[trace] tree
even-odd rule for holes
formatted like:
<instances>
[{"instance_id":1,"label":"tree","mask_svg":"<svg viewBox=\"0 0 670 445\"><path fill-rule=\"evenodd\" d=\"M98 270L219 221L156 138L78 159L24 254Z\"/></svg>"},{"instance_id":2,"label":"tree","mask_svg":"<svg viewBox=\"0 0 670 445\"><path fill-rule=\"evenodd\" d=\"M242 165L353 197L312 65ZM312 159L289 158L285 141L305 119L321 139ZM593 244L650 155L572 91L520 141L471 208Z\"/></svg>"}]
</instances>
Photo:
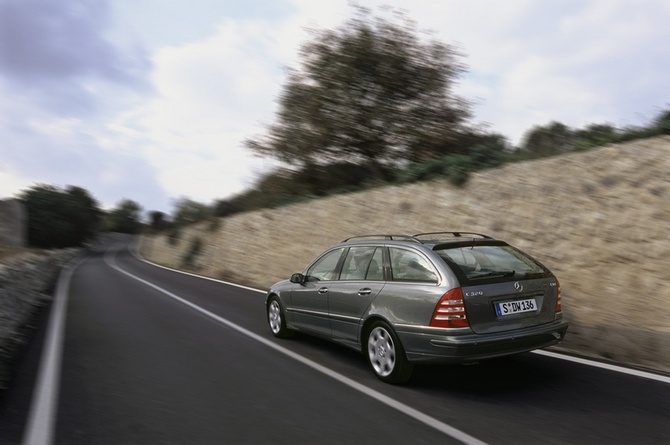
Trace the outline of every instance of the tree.
<instances>
[{"instance_id":1,"label":"tree","mask_svg":"<svg viewBox=\"0 0 670 445\"><path fill-rule=\"evenodd\" d=\"M211 217L212 211L208 205L197 202L187 198L182 198L175 204L174 224L179 227L182 227L191 224L206 220Z\"/></svg>"},{"instance_id":2,"label":"tree","mask_svg":"<svg viewBox=\"0 0 670 445\"><path fill-rule=\"evenodd\" d=\"M583 150L608 144L617 141L619 136L619 132L617 128L609 124L591 124L584 129L578 130L575 134L577 142L577 147L579 150Z\"/></svg>"},{"instance_id":3,"label":"tree","mask_svg":"<svg viewBox=\"0 0 670 445\"><path fill-rule=\"evenodd\" d=\"M74 186L68 186L65 190L54 186L41 184L32 187L22 193L20 197L27 210L28 242L31 246L41 248L62 248L80 246L95 236L98 230L102 213L96 200L85 189Z\"/></svg>"},{"instance_id":4,"label":"tree","mask_svg":"<svg viewBox=\"0 0 670 445\"><path fill-rule=\"evenodd\" d=\"M226 217L240 212L244 210L244 209L240 202L242 200L241 195L228 199L222 199L215 202L213 209L213 215L216 217Z\"/></svg>"},{"instance_id":5,"label":"tree","mask_svg":"<svg viewBox=\"0 0 670 445\"><path fill-rule=\"evenodd\" d=\"M527 152L542 156L546 156L573 150L575 147L575 137L571 129L567 126L558 122L552 122L545 126L534 126L526 135L522 147Z\"/></svg>"},{"instance_id":6,"label":"tree","mask_svg":"<svg viewBox=\"0 0 670 445\"><path fill-rule=\"evenodd\" d=\"M301 167L326 164L343 160L370 165L376 169L382 163L431 158L460 150L459 140L470 117L469 104L455 96L452 91L455 80L465 69L458 61L459 54L448 45L434 41L423 43L417 34L414 24L397 13L400 24L383 18L371 18L369 10L358 8L355 17L336 30L313 31L313 40L303 45L300 52L302 63L300 70L291 70L279 99L277 122L267 128L267 134L245 141L246 147L259 156L270 156L291 165Z\"/></svg>"},{"instance_id":7,"label":"tree","mask_svg":"<svg viewBox=\"0 0 670 445\"><path fill-rule=\"evenodd\" d=\"M170 225L166 218L166 214L160 211L153 211L149 213L150 221L150 226L152 230L157 231L161 231L167 229Z\"/></svg>"},{"instance_id":8,"label":"tree","mask_svg":"<svg viewBox=\"0 0 670 445\"><path fill-rule=\"evenodd\" d=\"M138 233L142 226L141 219L141 213L142 209L140 205L134 201L129 199L124 199L117 204L116 208L112 209L108 214L106 228L108 231L122 233L133 234Z\"/></svg>"},{"instance_id":9,"label":"tree","mask_svg":"<svg viewBox=\"0 0 670 445\"><path fill-rule=\"evenodd\" d=\"M654 125L660 134L670 135L670 110L667 110L660 112L658 116L654 119Z\"/></svg>"}]
</instances>

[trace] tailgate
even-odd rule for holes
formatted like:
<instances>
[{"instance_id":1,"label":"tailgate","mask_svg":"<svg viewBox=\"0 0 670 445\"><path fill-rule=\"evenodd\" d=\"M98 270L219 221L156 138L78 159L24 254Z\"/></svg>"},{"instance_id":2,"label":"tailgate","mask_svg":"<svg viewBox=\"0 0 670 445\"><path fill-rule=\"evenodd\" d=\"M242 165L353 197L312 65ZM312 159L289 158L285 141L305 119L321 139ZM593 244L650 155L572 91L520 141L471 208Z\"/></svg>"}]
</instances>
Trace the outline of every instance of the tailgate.
<instances>
[{"instance_id":1,"label":"tailgate","mask_svg":"<svg viewBox=\"0 0 670 445\"><path fill-rule=\"evenodd\" d=\"M557 281L553 278L544 278L531 280L500 282L493 284L471 286L462 288L463 292L467 317L471 328L475 333L482 334L498 332L529 327L551 322L555 320L555 310L558 288Z\"/></svg>"}]
</instances>

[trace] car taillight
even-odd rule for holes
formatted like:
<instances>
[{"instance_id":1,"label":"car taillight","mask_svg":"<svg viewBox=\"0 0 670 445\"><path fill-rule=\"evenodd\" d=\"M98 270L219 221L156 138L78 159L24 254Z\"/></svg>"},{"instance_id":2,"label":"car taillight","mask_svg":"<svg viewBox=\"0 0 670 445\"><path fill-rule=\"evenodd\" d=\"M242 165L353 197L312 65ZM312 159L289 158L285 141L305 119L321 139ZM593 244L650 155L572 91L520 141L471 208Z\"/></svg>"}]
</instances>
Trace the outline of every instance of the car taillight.
<instances>
[{"instance_id":1,"label":"car taillight","mask_svg":"<svg viewBox=\"0 0 670 445\"><path fill-rule=\"evenodd\" d=\"M561 292L561 289L560 284L557 279L557 298L555 308L555 312L557 313L562 312Z\"/></svg>"},{"instance_id":2,"label":"car taillight","mask_svg":"<svg viewBox=\"0 0 670 445\"><path fill-rule=\"evenodd\" d=\"M463 298L463 294L461 288L456 288L449 291L442 296L435 308L430 324L431 327L435 327L456 328L469 326L465 310L465 306Z\"/></svg>"}]
</instances>

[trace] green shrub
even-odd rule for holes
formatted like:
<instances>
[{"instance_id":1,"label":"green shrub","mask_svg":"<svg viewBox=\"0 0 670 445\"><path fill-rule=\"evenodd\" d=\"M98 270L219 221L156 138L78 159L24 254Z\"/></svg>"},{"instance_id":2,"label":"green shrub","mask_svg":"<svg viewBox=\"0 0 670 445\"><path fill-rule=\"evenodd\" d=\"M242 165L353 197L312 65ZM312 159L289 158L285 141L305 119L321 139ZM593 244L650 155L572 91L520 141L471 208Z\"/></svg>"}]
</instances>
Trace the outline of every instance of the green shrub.
<instances>
[{"instance_id":1,"label":"green shrub","mask_svg":"<svg viewBox=\"0 0 670 445\"><path fill-rule=\"evenodd\" d=\"M472 158L464 155L457 155L450 157L449 162L445 170L445 175L448 181L454 186L461 187L468 181L470 172L475 170Z\"/></svg>"},{"instance_id":2,"label":"green shrub","mask_svg":"<svg viewBox=\"0 0 670 445\"><path fill-rule=\"evenodd\" d=\"M173 226L169 232L168 235L168 244L173 247L176 247L179 243L181 236L181 231L179 227L175 226Z\"/></svg>"},{"instance_id":3,"label":"green shrub","mask_svg":"<svg viewBox=\"0 0 670 445\"><path fill-rule=\"evenodd\" d=\"M670 110L666 110L657 117L655 121L655 125L658 130L661 134L670 135Z\"/></svg>"},{"instance_id":4,"label":"green shrub","mask_svg":"<svg viewBox=\"0 0 670 445\"><path fill-rule=\"evenodd\" d=\"M182 258L181 261L181 266L187 269L196 269L196 261L197 257L201 254L203 247L203 243L200 237L194 237L191 241L189 248Z\"/></svg>"},{"instance_id":5,"label":"green shrub","mask_svg":"<svg viewBox=\"0 0 670 445\"><path fill-rule=\"evenodd\" d=\"M209 221L208 230L210 232L215 232L219 230L221 226L221 219L217 217L212 216Z\"/></svg>"},{"instance_id":6,"label":"green shrub","mask_svg":"<svg viewBox=\"0 0 670 445\"><path fill-rule=\"evenodd\" d=\"M648 126L619 129L609 124L594 124L576 130L558 122L532 129L526 136L526 146L511 152L508 141L501 135L476 131L462 135L458 143L450 145L449 154L441 157L412 162L401 167L391 159L381 159L374 162L362 162L340 161L327 164L308 164L299 169L277 169L265 175L250 189L232 198L219 201L213 209L215 216L226 217L236 213L283 206L337 194L356 192L393 183L410 183L442 178L459 187L466 184L472 172L497 167L508 162L519 162L576 151L589 150L606 144L623 142L670 133L670 110L665 110Z\"/></svg>"}]
</instances>

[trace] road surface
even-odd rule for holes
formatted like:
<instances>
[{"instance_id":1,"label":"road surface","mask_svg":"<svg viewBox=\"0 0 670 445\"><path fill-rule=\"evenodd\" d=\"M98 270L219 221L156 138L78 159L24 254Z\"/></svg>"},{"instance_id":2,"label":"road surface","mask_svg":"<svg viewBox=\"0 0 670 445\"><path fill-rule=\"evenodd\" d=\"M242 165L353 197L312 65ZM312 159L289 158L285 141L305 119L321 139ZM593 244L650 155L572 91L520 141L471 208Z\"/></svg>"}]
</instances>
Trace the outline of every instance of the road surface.
<instances>
[{"instance_id":1,"label":"road surface","mask_svg":"<svg viewBox=\"0 0 670 445\"><path fill-rule=\"evenodd\" d=\"M92 253L71 267L61 280L60 292L22 363L16 382L0 403L0 444L59 444L431 444L670 444L670 381L667 377L639 376L561 359L551 355L531 353L470 365L418 368L409 384L400 387L382 383L373 376L361 354L302 334L286 341L273 338L265 322L263 292L160 268L132 256L126 243L118 243ZM55 328L52 323L59 301L64 301L62 325Z\"/></svg>"}]
</instances>

